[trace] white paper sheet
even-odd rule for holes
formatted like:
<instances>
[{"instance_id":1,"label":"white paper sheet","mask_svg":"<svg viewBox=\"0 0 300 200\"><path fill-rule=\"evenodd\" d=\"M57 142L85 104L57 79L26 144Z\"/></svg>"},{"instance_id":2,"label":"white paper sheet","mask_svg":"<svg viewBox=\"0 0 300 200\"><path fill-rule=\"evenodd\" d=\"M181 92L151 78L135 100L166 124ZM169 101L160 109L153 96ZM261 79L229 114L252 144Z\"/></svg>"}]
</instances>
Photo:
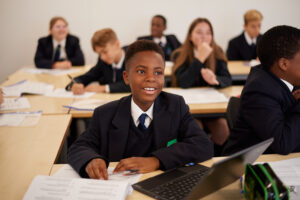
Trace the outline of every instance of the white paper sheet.
<instances>
[{"instance_id":1,"label":"white paper sheet","mask_svg":"<svg viewBox=\"0 0 300 200\"><path fill-rule=\"evenodd\" d=\"M45 96L61 98L88 98L95 94L95 92L86 92L83 94L79 95L75 95L71 92L73 91L67 91L63 88L58 88L53 91L49 92L46 94L45 95Z\"/></svg>"},{"instance_id":2,"label":"white paper sheet","mask_svg":"<svg viewBox=\"0 0 300 200\"><path fill-rule=\"evenodd\" d=\"M103 104L107 103L107 101L99 99L86 99L84 100L80 100L73 103L69 105L65 105L62 107L71 108L69 109L79 110L92 111L96 108Z\"/></svg>"},{"instance_id":3,"label":"white paper sheet","mask_svg":"<svg viewBox=\"0 0 300 200\"><path fill-rule=\"evenodd\" d=\"M228 98L222 93L213 88L195 88L191 89L175 89L165 90L168 92L179 95L183 96L184 99L187 104L196 104L213 103L228 102Z\"/></svg>"},{"instance_id":4,"label":"white paper sheet","mask_svg":"<svg viewBox=\"0 0 300 200\"><path fill-rule=\"evenodd\" d=\"M4 103L0 105L0 109L1 111L8 110L12 110L21 109L30 108L30 104L27 98L21 97L23 98L4 98Z\"/></svg>"},{"instance_id":5,"label":"white paper sheet","mask_svg":"<svg viewBox=\"0 0 300 200\"><path fill-rule=\"evenodd\" d=\"M4 96L20 96L24 93L35 94L43 95L53 90L54 86L52 85L41 82L33 82L25 80L18 82L8 86L6 86L2 88L3 90Z\"/></svg>"},{"instance_id":6,"label":"white paper sheet","mask_svg":"<svg viewBox=\"0 0 300 200\"><path fill-rule=\"evenodd\" d=\"M113 174L114 167L109 167L108 170L108 174L109 180L114 181L123 181L127 182L130 186L128 193L129 194L131 193L133 189L131 186L133 184L139 181L141 174L139 174L125 175L129 172L127 171L123 171L125 172ZM58 170L53 176L57 177L70 178L80 178L80 175L68 164L66 164Z\"/></svg>"},{"instance_id":7,"label":"white paper sheet","mask_svg":"<svg viewBox=\"0 0 300 200\"><path fill-rule=\"evenodd\" d=\"M80 71L80 69L45 69L31 68L27 68L23 70L24 72L34 74L46 74L58 76L61 75L65 75L73 73L76 73Z\"/></svg>"},{"instance_id":8,"label":"white paper sheet","mask_svg":"<svg viewBox=\"0 0 300 200\"><path fill-rule=\"evenodd\" d=\"M42 111L35 111L33 112L16 112L4 113L0 114L0 126L20 126L22 127L35 126L38 122L42 113Z\"/></svg>"},{"instance_id":9,"label":"white paper sheet","mask_svg":"<svg viewBox=\"0 0 300 200\"><path fill-rule=\"evenodd\" d=\"M127 197L128 183L121 181L110 181L87 179L81 179L75 178L75 179L55 177L43 176L38 175L34 179L31 184L24 197L23 200L31 200L50 199L73 200L91 199L104 200L123 200Z\"/></svg>"}]
</instances>

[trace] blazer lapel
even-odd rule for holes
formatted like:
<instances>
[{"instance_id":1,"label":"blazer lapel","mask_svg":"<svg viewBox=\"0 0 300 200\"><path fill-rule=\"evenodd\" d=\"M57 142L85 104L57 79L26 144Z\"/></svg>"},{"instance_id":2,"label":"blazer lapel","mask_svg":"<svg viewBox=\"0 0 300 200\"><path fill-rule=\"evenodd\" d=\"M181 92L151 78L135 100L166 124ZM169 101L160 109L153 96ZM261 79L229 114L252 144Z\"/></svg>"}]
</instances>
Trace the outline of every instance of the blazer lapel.
<instances>
[{"instance_id":1,"label":"blazer lapel","mask_svg":"<svg viewBox=\"0 0 300 200\"><path fill-rule=\"evenodd\" d=\"M115 116L112 121L112 127L109 131L109 141L108 148L109 160L112 161L118 161L123 158L123 154L124 154L127 143L129 127L131 115L131 95L120 100L120 104L118 106Z\"/></svg>"},{"instance_id":2,"label":"blazer lapel","mask_svg":"<svg viewBox=\"0 0 300 200\"><path fill-rule=\"evenodd\" d=\"M171 117L172 119L171 113L166 107L167 104L163 105L160 97L159 95L155 102L154 106L153 121L153 140L154 150L162 148L167 147L167 143L171 140L176 138L171 138Z\"/></svg>"}]
</instances>

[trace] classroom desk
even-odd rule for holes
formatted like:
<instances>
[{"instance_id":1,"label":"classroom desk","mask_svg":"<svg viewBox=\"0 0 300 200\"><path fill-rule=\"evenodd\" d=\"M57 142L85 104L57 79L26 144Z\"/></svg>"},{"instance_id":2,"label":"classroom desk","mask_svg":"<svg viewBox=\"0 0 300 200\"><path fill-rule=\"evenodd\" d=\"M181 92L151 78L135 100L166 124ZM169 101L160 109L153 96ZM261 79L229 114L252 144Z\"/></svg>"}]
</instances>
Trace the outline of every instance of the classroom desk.
<instances>
[{"instance_id":1,"label":"classroom desk","mask_svg":"<svg viewBox=\"0 0 300 200\"><path fill-rule=\"evenodd\" d=\"M244 81L246 80L251 68L249 64L249 62L241 61L228 61L228 64L227 64L229 72L230 72L233 81ZM172 67L169 63L165 68L165 74L166 78L171 78L172 72Z\"/></svg>"},{"instance_id":2,"label":"classroom desk","mask_svg":"<svg viewBox=\"0 0 300 200\"><path fill-rule=\"evenodd\" d=\"M71 115L42 115L37 125L33 127L0 127L0 178L0 195L1 199L10 200L21 200L34 177L38 174L49 175L52 167L58 157L61 148L71 121Z\"/></svg>"},{"instance_id":3,"label":"classroom desk","mask_svg":"<svg viewBox=\"0 0 300 200\"><path fill-rule=\"evenodd\" d=\"M43 82L45 83L54 85L55 88L65 88L66 85L70 82L70 78L66 75L60 75L40 74L34 74L23 71L24 69L29 68L34 68L34 66L25 66L8 76L7 81L5 81L5 85L7 85L12 84L25 79L28 80L36 82ZM91 68L91 65L87 65L85 66L74 67L71 69L79 69L79 71L75 73L74 73L69 74L73 77L79 76L87 71Z\"/></svg>"},{"instance_id":4,"label":"classroom desk","mask_svg":"<svg viewBox=\"0 0 300 200\"><path fill-rule=\"evenodd\" d=\"M222 114L226 113L227 103L228 102L224 103L220 103L200 104L189 104L191 114L199 116L205 115L205 116L218 114ZM129 93L121 93L111 94L103 93L99 93L94 95L90 98L95 99L102 99L107 101L108 102L119 99L122 97L129 95ZM231 86L226 88L217 90L223 93L228 97L232 96L236 96L240 94L243 88L243 86ZM71 114L73 118L88 118L92 117L93 112L91 111L86 111L70 110L69 114ZM171 88L164 88L164 91L169 91L167 90Z\"/></svg>"},{"instance_id":5,"label":"classroom desk","mask_svg":"<svg viewBox=\"0 0 300 200\"><path fill-rule=\"evenodd\" d=\"M235 81L244 81L246 80L251 69L249 62L241 61L228 61L228 69L232 77L232 80Z\"/></svg>"},{"instance_id":6,"label":"classroom desk","mask_svg":"<svg viewBox=\"0 0 300 200\"><path fill-rule=\"evenodd\" d=\"M240 185L240 181L238 180L233 183L223 188L218 191L211 194L201 199L206 200L228 200L226 199L235 200L239 200L244 199L242 194L241 193ZM276 161L300 157L300 153L293 153L285 156L276 154L262 155L257 159L257 162L267 162ZM144 199L142 200L152 199L154 198L152 198L139 192L134 190L126 199L129 200L137 200ZM202 164L209 167L212 166L213 163L222 159L224 159L224 157L216 157L212 159L201 163ZM140 180L143 180L152 177L161 173L163 172L159 170L157 170L157 171L145 174L143 174ZM50 175L52 175L60 169L63 165L53 165ZM111 163L110 166L114 167L117 163Z\"/></svg>"}]
</instances>

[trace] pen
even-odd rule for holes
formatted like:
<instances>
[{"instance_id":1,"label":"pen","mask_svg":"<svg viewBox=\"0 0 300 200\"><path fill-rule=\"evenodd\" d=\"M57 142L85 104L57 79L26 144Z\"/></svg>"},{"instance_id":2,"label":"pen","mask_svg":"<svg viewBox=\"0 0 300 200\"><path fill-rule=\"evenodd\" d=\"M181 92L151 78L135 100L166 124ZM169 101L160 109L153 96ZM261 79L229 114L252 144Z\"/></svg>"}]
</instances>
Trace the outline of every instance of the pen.
<instances>
[{"instance_id":1,"label":"pen","mask_svg":"<svg viewBox=\"0 0 300 200\"><path fill-rule=\"evenodd\" d=\"M127 170L128 172L129 173L125 173L124 176L132 175L140 173L139 172L139 170L138 169L134 169L132 170Z\"/></svg>"},{"instance_id":2,"label":"pen","mask_svg":"<svg viewBox=\"0 0 300 200\"><path fill-rule=\"evenodd\" d=\"M240 177L240 183L241 193L244 194L243 183L243 177Z\"/></svg>"},{"instance_id":3,"label":"pen","mask_svg":"<svg viewBox=\"0 0 300 200\"><path fill-rule=\"evenodd\" d=\"M76 83L75 79L70 75L68 73L67 75L71 80L72 83Z\"/></svg>"}]
</instances>

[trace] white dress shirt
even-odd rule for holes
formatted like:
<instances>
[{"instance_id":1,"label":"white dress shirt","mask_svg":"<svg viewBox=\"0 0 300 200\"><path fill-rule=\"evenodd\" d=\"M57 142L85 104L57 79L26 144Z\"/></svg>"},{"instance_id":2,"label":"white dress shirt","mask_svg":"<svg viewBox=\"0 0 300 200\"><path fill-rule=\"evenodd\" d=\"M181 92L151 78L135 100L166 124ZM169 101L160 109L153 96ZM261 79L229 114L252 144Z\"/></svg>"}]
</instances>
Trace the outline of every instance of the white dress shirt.
<instances>
[{"instance_id":1,"label":"white dress shirt","mask_svg":"<svg viewBox=\"0 0 300 200\"><path fill-rule=\"evenodd\" d=\"M52 39L53 45L54 52L53 50L53 56L55 53L55 51L58 45L60 44L61 46L60 52L60 56L59 59L67 59L67 55L65 49L66 43L66 39L64 39L60 42L56 41L53 37Z\"/></svg>"},{"instance_id":2,"label":"white dress shirt","mask_svg":"<svg viewBox=\"0 0 300 200\"><path fill-rule=\"evenodd\" d=\"M132 97L131 99L131 114L134 122L136 126L136 128L139 124L140 123L139 120L140 115L144 113L148 115L147 116L145 120L145 126L148 128L150 124L153 119L153 111L154 103L151 105L149 109L145 112L143 110L142 111L138 105L136 105Z\"/></svg>"},{"instance_id":3,"label":"white dress shirt","mask_svg":"<svg viewBox=\"0 0 300 200\"><path fill-rule=\"evenodd\" d=\"M287 87L288 87L291 92L293 91L294 86L292 84L285 80L281 79L283 82L284 83L285 83Z\"/></svg>"},{"instance_id":4,"label":"white dress shirt","mask_svg":"<svg viewBox=\"0 0 300 200\"><path fill-rule=\"evenodd\" d=\"M155 38L157 37L153 38L153 41L157 44L159 44L161 41L161 43L164 48L167 42L166 38L164 35L160 38Z\"/></svg>"},{"instance_id":5,"label":"white dress shirt","mask_svg":"<svg viewBox=\"0 0 300 200\"><path fill-rule=\"evenodd\" d=\"M244 31L244 35L247 43L250 47L252 43L253 44L256 44L257 40L257 37L252 39L251 38L246 31Z\"/></svg>"}]
</instances>

